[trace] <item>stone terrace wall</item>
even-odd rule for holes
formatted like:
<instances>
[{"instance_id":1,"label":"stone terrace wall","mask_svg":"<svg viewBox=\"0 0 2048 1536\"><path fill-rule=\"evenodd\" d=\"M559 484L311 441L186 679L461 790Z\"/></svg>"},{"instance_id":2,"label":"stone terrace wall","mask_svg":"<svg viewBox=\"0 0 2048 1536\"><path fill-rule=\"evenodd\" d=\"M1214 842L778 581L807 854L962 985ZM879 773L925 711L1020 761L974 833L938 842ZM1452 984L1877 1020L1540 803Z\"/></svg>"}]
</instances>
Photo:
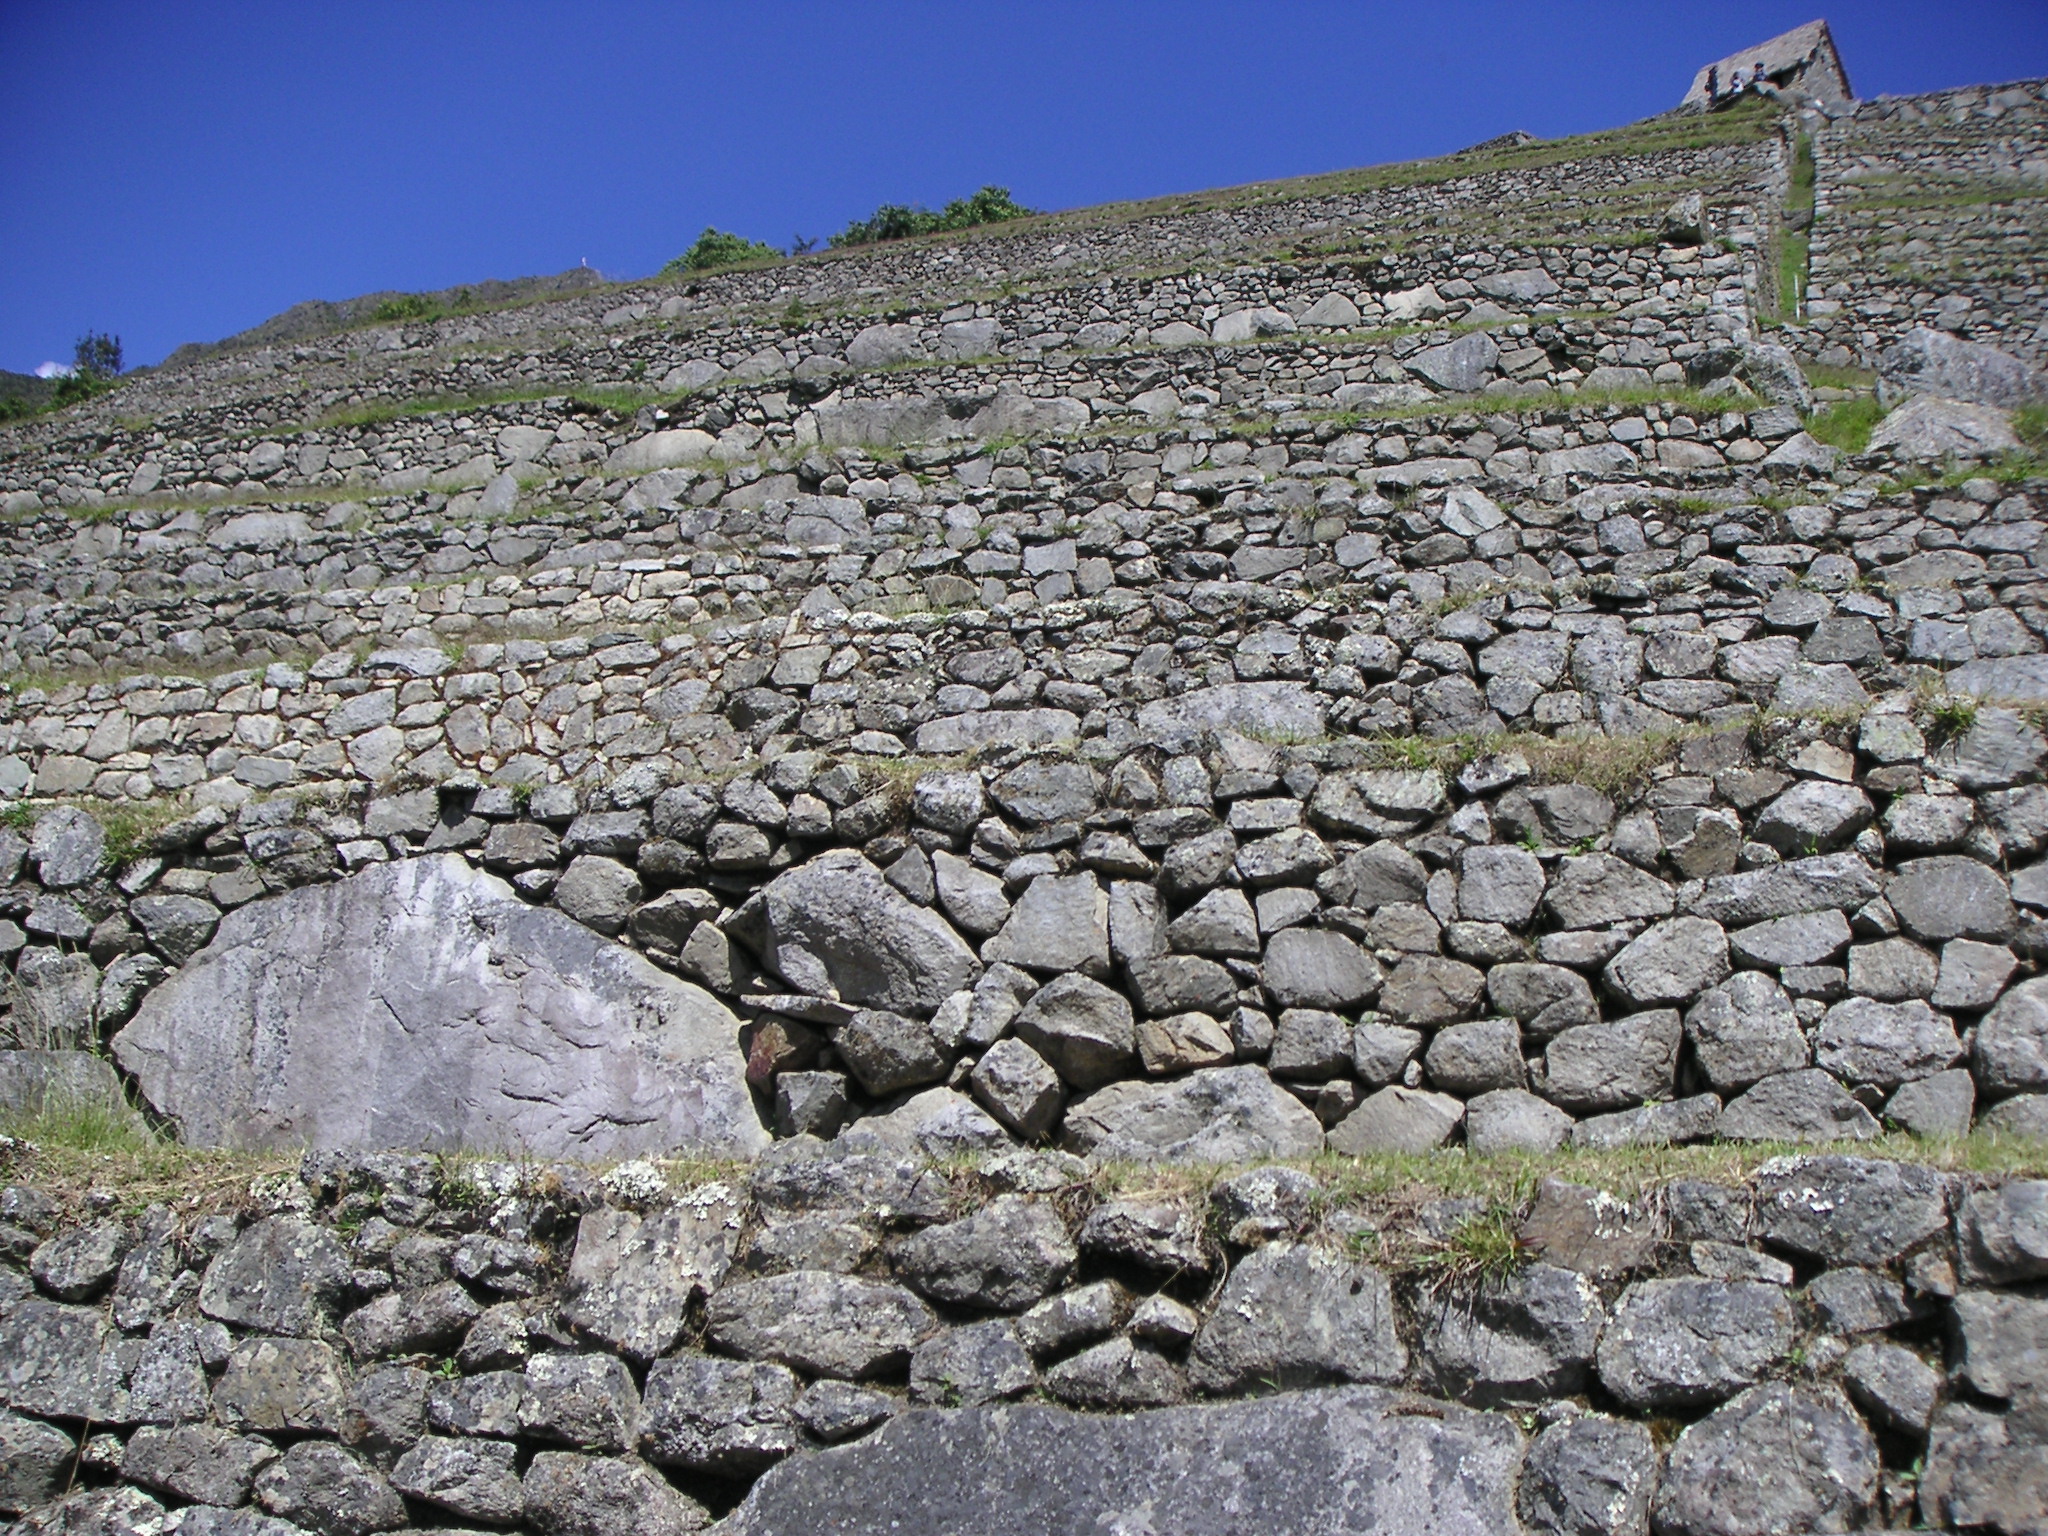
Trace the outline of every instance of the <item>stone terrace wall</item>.
<instances>
[{"instance_id":1,"label":"stone terrace wall","mask_svg":"<svg viewBox=\"0 0 2048 1536\"><path fill-rule=\"evenodd\" d=\"M313 1159L228 1215L120 1207L111 1193L79 1210L27 1184L0 1189L0 1493L13 1533L196 1530L345 1536L446 1525L671 1536L735 1507L723 1531L959 1529L1082 1530L1089 1511L1143 1503L1190 1533L1233 1530L1245 1462L1257 1469L1264 1530L1337 1530L1355 1531L1606 1532L1913 1528L2032 1529L2041 1517L2044 1183L1949 1176L1915 1165L1839 1157L1776 1160L1740 1184L1685 1179L1631 1200L1551 1179L1520 1212L1452 1198L1408 1207L1363 1201L1287 1165L1252 1168L1202 1189L1113 1192L1068 1156L1015 1152L943 1173L889 1151L790 1142L748 1175L676 1189L644 1162L611 1171L391 1157ZM1484 1273L1444 1262L1493 1229L1521 1239L1523 1261Z\"/></svg>"},{"instance_id":2,"label":"stone terrace wall","mask_svg":"<svg viewBox=\"0 0 2048 1536\"><path fill-rule=\"evenodd\" d=\"M258 411L283 381L347 400L386 367L412 375L425 354L472 352L471 388L552 378L580 382L622 378L627 360L610 358L612 334L659 320L684 333L747 324L776 327L789 320L792 300L811 314L806 325L839 314L929 317L966 302L1000 303L1009 290L1028 290L1015 309L1030 322L1015 328L1006 351L1050 330L1074 331L1092 317L1087 289L1101 281L1269 263L1273 246L1294 243L1391 255L1396 264L1431 253L1476 259L1493 250L1530 243L1567 248L1653 234L1664 205L1681 192L1698 189L1742 224L1765 146L1739 145L1606 157L1332 196L1276 197L1249 206L1162 213L1130 221L991 229L960 239L863 249L676 285L657 282L489 315L363 332L322 346L259 349L140 379L107 408L71 418L108 426L139 413L173 424L189 411L245 401ZM24 441L65 427L46 422L15 430ZM1200 309L1172 317L1205 323ZM426 393L418 380L398 393Z\"/></svg>"},{"instance_id":3,"label":"stone terrace wall","mask_svg":"<svg viewBox=\"0 0 2048 1536\"><path fill-rule=\"evenodd\" d=\"M1875 367L1881 353L1914 326L1934 326L1996 346L2039 366L2048 360L2048 276L2042 258L2048 247L2048 84L2029 82L1867 102L1815 132L1816 206L1807 324L1793 333L1802 354L1831 363Z\"/></svg>"}]
</instances>

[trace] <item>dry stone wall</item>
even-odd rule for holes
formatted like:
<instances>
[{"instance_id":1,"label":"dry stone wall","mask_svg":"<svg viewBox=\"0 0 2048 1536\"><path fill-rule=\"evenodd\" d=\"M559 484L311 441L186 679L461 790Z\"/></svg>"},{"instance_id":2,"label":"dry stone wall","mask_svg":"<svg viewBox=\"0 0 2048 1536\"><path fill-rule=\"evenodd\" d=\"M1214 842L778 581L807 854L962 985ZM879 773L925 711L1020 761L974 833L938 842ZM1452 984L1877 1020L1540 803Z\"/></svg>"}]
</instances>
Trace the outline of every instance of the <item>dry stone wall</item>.
<instances>
[{"instance_id":1,"label":"dry stone wall","mask_svg":"<svg viewBox=\"0 0 2048 1536\"><path fill-rule=\"evenodd\" d=\"M2048 1325L2048 1187L1843 1155L1776 1159L1741 1182L1682 1179L1626 1200L1552 1178L1515 1209L1458 1199L1376 1204L1295 1165L1256 1166L1192 1188L1106 1188L1076 1157L1014 1151L940 1169L875 1142L829 1146L803 1137L728 1178L673 1187L659 1166L444 1162L418 1156L315 1157L225 1210L62 1201L28 1183L0 1188L0 1510L16 1533L179 1530L354 1536L416 1527L616 1533L844 1531L1084 1531L1104 1509L1149 1508L1183 1531L1378 1532L1668 1532L1957 1527L2019 1533L2042 1519L2040 1377ZM1498 1227L1526 1246L1523 1263L1482 1271L1441 1262L1474 1232Z\"/></svg>"},{"instance_id":2,"label":"dry stone wall","mask_svg":"<svg viewBox=\"0 0 2048 1536\"><path fill-rule=\"evenodd\" d=\"M1817 173L1809 300L1797 344L1803 355L1840 366L1877 367L1883 354L1915 326L1931 326L1998 347L2039 367L2048 361L2048 279L2041 262L2048 235L2043 199L2048 180L2048 95L2038 81L1860 103L1811 135Z\"/></svg>"}]
</instances>

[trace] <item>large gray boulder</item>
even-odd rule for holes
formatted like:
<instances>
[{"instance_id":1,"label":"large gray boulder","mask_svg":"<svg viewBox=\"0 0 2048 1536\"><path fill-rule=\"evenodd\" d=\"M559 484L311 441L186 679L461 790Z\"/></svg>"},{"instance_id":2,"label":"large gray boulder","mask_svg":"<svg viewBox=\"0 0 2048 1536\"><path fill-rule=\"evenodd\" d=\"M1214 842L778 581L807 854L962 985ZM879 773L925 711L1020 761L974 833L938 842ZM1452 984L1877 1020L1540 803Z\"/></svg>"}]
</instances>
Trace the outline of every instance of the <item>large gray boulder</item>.
<instances>
[{"instance_id":1,"label":"large gray boulder","mask_svg":"<svg viewBox=\"0 0 2048 1536\"><path fill-rule=\"evenodd\" d=\"M1513 1513L1522 1439L1508 1418L1452 1407L1417 1416L1400 1395L1368 1386L1116 1415L1090 1415L1037 1404L909 1412L859 1443L790 1459L769 1470L721 1530L722 1536L780 1536L801 1530L850 1536L933 1536L969 1530L1036 1536L1117 1531L1215 1536L1255 1529L1269 1536L1503 1536L1521 1531Z\"/></svg>"},{"instance_id":2,"label":"large gray boulder","mask_svg":"<svg viewBox=\"0 0 2048 1536\"><path fill-rule=\"evenodd\" d=\"M2018 449L2019 443L2006 413L1997 407L1931 396L1920 396L1894 410L1877 425L1867 446L1871 452L1889 452L1894 458L1909 461L1944 461L1950 458L1983 458Z\"/></svg>"},{"instance_id":3,"label":"large gray boulder","mask_svg":"<svg viewBox=\"0 0 2048 1536\"><path fill-rule=\"evenodd\" d=\"M1879 374L1886 384L1910 393L2009 408L2048 396L2048 378L2015 356L1994 347L1925 326L1913 328L1879 358Z\"/></svg>"},{"instance_id":4,"label":"large gray boulder","mask_svg":"<svg viewBox=\"0 0 2048 1536\"><path fill-rule=\"evenodd\" d=\"M188 1144L242 1147L521 1149L538 1156L614 1157L684 1147L750 1157L767 1143L745 1083L737 1020L714 998L556 912L527 905L502 881L452 854L400 861L251 903L227 915L208 947L152 994L114 1041L115 1055L155 1109L177 1120Z\"/></svg>"},{"instance_id":5,"label":"large gray boulder","mask_svg":"<svg viewBox=\"0 0 2048 1536\"><path fill-rule=\"evenodd\" d=\"M772 970L797 990L858 1006L929 1015L952 993L972 986L982 969L971 948L939 915L910 902L856 851L835 849L779 875L744 904L726 926Z\"/></svg>"}]
</instances>

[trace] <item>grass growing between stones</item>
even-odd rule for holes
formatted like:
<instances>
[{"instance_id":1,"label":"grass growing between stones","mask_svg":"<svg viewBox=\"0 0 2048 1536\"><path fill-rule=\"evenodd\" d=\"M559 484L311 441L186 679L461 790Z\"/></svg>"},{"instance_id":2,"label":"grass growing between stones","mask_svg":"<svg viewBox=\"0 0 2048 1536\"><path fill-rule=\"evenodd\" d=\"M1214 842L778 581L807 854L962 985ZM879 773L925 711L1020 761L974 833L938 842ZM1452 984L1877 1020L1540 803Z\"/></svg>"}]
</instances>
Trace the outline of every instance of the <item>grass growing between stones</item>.
<instances>
[{"instance_id":1,"label":"grass growing between stones","mask_svg":"<svg viewBox=\"0 0 2048 1536\"><path fill-rule=\"evenodd\" d=\"M1887 413L1874 396L1863 396L1855 399L1835 402L1816 413L1807 423L1807 431L1818 441L1852 454L1862 453L1867 447L1872 433Z\"/></svg>"}]
</instances>

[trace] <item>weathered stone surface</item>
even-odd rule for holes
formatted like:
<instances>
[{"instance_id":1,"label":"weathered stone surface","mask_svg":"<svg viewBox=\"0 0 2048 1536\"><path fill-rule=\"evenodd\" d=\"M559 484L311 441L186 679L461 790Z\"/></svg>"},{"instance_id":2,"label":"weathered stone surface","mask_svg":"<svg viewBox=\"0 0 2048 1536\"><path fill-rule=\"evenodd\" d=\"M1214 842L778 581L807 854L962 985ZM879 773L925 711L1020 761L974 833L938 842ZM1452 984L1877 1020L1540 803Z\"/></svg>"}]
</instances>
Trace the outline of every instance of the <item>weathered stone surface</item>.
<instances>
[{"instance_id":1,"label":"weathered stone surface","mask_svg":"<svg viewBox=\"0 0 2048 1536\"><path fill-rule=\"evenodd\" d=\"M1738 1091L1769 1075L1805 1068L1809 1063L1809 1047L1790 999L1778 982L1761 971L1742 971L1702 994L1685 1015L1684 1032L1710 1087L1722 1093Z\"/></svg>"},{"instance_id":2,"label":"weathered stone surface","mask_svg":"<svg viewBox=\"0 0 2048 1536\"><path fill-rule=\"evenodd\" d=\"M1453 1096L1390 1085L1369 1096L1327 1135L1329 1149L1352 1156L1372 1152L1426 1152L1446 1144L1462 1122L1466 1106Z\"/></svg>"},{"instance_id":3,"label":"weathered stone surface","mask_svg":"<svg viewBox=\"0 0 2048 1536\"><path fill-rule=\"evenodd\" d=\"M735 914L727 929L751 947L764 964L799 991L838 999L848 1005L927 1015L954 992L971 986L981 970L973 951L936 913L909 902L857 853L841 850L822 854L770 881Z\"/></svg>"},{"instance_id":4,"label":"weathered stone surface","mask_svg":"<svg viewBox=\"0 0 2048 1536\"><path fill-rule=\"evenodd\" d=\"M71 1437L50 1424L0 1410L0 1515L15 1516L57 1498L64 1491L76 1449Z\"/></svg>"},{"instance_id":5,"label":"weathered stone surface","mask_svg":"<svg viewBox=\"0 0 2048 1536\"><path fill-rule=\"evenodd\" d=\"M1685 1430L1672 1447L1654 1506L1657 1531L1675 1536L1751 1536L1760 1531L1844 1532L1861 1528L1877 1492L1879 1452L1868 1430L1838 1390L1793 1387L1774 1383L1752 1388Z\"/></svg>"},{"instance_id":6,"label":"weathered stone surface","mask_svg":"<svg viewBox=\"0 0 2048 1536\"><path fill-rule=\"evenodd\" d=\"M1171 1358L1153 1345L1121 1337L1106 1341L1058 1363L1045 1372L1044 1385L1048 1393L1069 1406L1119 1412L1166 1406L1183 1401L1187 1395L1185 1371Z\"/></svg>"},{"instance_id":7,"label":"weathered stone surface","mask_svg":"<svg viewBox=\"0 0 2048 1536\"><path fill-rule=\"evenodd\" d=\"M727 1285L713 1296L707 1308L707 1332L713 1343L743 1358L776 1361L811 1374L858 1380L899 1369L915 1347L939 1329L937 1319L924 1303L904 1288L871 1280L816 1271L799 1272Z\"/></svg>"},{"instance_id":8,"label":"weathered stone surface","mask_svg":"<svg viewBox=\"0 0 2048 1536\"><path fill-rule=\"evenodd\" d=\"M255 1337L242 1339L233 1347L227 1366L213 1390L214 1411L231 1427L265 1433L339 1433L347 1397L341 1359L328 1343L311 1339Z\"/></svg>"},{"instance_id":9,"label":"weathered stone surface","mask_svg":"<svg viewBox=\"0 0 2048 1536\"><path fill-rule=\"evenodd\" d=\"M1922 1166L1876 1159L1828 1155L1774 1160L1757 1174L1757 1231L1765 1240L1795 1253L1832 1264L1881 1265L1890 1262L1946 1225L1947 1186L1940 1172Z\"/></svg>"},{"instance_id":10,"label":"weathered stone surface","mask_svg":"<svg viewBox=\"0 0 2048 1536\"><path fill-rule=\"evenodd\" d=\"M1633 940L1610 961L1603 974L1607 986L1627 1004L1639 1008L1688 1001L1729 974L1727 937L1719 923L1700 918L1678 917L1655 925Z\"/></svg>"},{"instance_id":11,"label":"weathered stone surface","mask_svg":"<svg viewBox=\"0 0 2048 1536\"><path fill-rule=\"evenodd\" d=\"M1648 1099L1670 1097L1683 1030L1677 1011L1662 1009L1635 1014L1613 1022L1580 1026L1562 1032L1545 1048L1546 1075L1538 1090L1551 1101L1577 1114L1619 1110Z\"/></svg>"},{"instance_id":12,"label":"weathered stone surface","mask_svg":"<svg viewBox=\"0 0 2048 1536\"><path fill-rule=\"evenodd\" d=\"M529 906L501 882L451 854L406 860L245 905L227 916L209 947L152 994L115 1041L115 1055L158 1109L177 1118L187 1139L203 1146L522 1148L541 1155L605 1156L688 1145L746 1157L767 1142L746 1089L735 1019L717 1000L548 910Z\"/></svg>"},{"instance_id":13,"label":"weathered stone surface","mask_svg":"<svg viewBox=\"0 0 2048 1536\"><path fill-rule=\"evenodd\" d=\"M1636 1410L1699 1406L1720 1400L1751 1384L1792 1347L1795 1319L1782 1287L1756 1282L1682 1278L1641 1282L1624 1293L1599 1344L1599 1380L1620 1402Z\"/></svg>"},{"instance_id":14,"label":"weathered stone surface","mask_svg":"<svg viewBox=\"0 0 2048 1536\"><path fill-rule=\"evenodd\" d=\"M715 1183L693 1192L689 1198L644 1217L609 1205L582 1216L567 1278L569 1298L562 1315L572 1327L639 1360L650 1360L673 1349L680 1339L689 1302L714 1290L730 1268L740 1225L740 1203L733 1191Z\"/></svg>"},{"instance_id":15,"label":"weathered stone surface","mask_svg":"<svg viewBox=\"0 0 2048 1536\"><path fill-rule=\"evenodd\" d=\"M1504 1279L1484 1281L1468 1294L1443 1290L1421 1312L1423 1363L1437 1391L1476 1406L1497 1407L1538 1404L1582 1390L1605 1317L1597 1292L1581 1274L1554 1266L1535 1263Z\"/></svg>"},{"instance_id":16,"label":"weathered stone surface","mask_svg":"<svg viewBox=\"0 0 2048 1536\"><path fill-rule=\"evenodd\" d=\"M1977 1283L1999 1284L2048 1278L2048 1180L2013 1179L1993 1189L1975 1191L1965 1198L1957 1215L1957 1235L1964 1279Z\"/></svg>"},{"instance_id":17,"label":"weathered stone surface","mask_svg":"<svg viewBox=\"0 0 2048 1536\"><path fill-rule=\"evenodd\" d=\"M1642 1536L1649 1530L1649 1506L1656 1484L1659 1456L1647 1430L1637 1424L1590 1414L1567 1418L1546 1428L1530 1446L1517 1499L1521 1517L1530 1530L1549 1536Z\"/></svg>"},{"instance_id":18,"label":"weathered stone surface","mask_svg":"<svg viewBox=\"0 0 2048 1536\"><path fill-rule=\"evenodd\" d=\"M1053 979L1031 996L1013 1024L1018 1039L1038 1052L1066 1084L1081 1092L1091 1091L1128 1073L1136 1054L1136 1034L1132 1006L1119 992L1084 975L1068 974Z\"/></svg>"},{"instance_id":19,"label":"weathered stone surface","mask_svg":"<svg viewBox=\"0 0 2048 1536\"><path fill-rule=\"evenodd\" d=\"M446 1511L462 1519L498 1525L517 1520L524 1511L524 1492L515 1465L517 1448L508 1442L427 1436L400 1457L391 1472L392 1486L401 1494Z\"/></svg>"},{"instance_id":20,"label":"weathered stone surface","mask_svg":"<svg viewBox=\"0 0 2048 1536\"><path fill-rule=\"evenodd\" d=\"M1972 1056L1977 1078L1985 1093L1995 1096L2011 1093L2039 1093L2048 1089L2048 978L2036 978L2011 987L1979 1023Z\"/></svg>"},{"instance_id":21,"label":"weathered stone surface","mask_svg":"<svg viewBox=\"0 0 2048 1536\"><path fill-rule=\"evenodd\" d=\"M1990 1413L1975 1405L1958 1402L1943 1405L1932 1417L1924 1474L1918 1491L1923 1518L1958 1527L2015 1533L2039 1530L2048 1518L2048 1438L2036 1413Z\"/></svg>"},{"instance_id":22,"label":"weathered stone surface","mask_svg":"<svg viewBox=\"0 0 2048 1536\"><path fill-rule=\"evenodd\" d=\"M357 1453L328 1441L300 1441L265 1468L255 1481L254 1498L269 1513L322 1536L366 1536L406 1524L405 1504L386 1479Z\"/></svg>"},{"instance_id":23,"label":"weathered stone surface","mask_svg":"<svg viewBox=\"0 0 2048 1536\"><path fill-rule=\"evenodd\" d=\"M1926 326L1914 326L1879 358L1880 375L1889 383L1917 395L2008 408L2022 405L2048 394L2048 378L1999 348Z\"/></svg>"},{"instance_id":24,"label":"weathered stone surface","mask_svg":"<svg viewBox=\"0 0 2048 1536\"><path fill-rule=\"evenodd\" d=\"M677 1536L704 1528L710 1521L703 1507L671 1486L660 1474L637 1459L586 1456L546 1450L536 1456L522 1479L526 1522L545 1536Z\"/></svg>"},{"instance_id":25,"label":"weathered stone surface","mask_svg":"<svg viewBox=\"0 0 2048 1536\"><path fill-rule=\"evenodd\" d=\"M1843 1358L1843 1382L1852 1399L1884 1427L1914 1435L1926 1434L1942 1383L1942 1374L1899 1345L1881 1342L1860 1345Z\"/></svg>"},{"instance_id":26,"label":"weathered stone surface","mask_svg":"<svg viewBox=\"0 0 2048 1536\"><path fill-rule=\"evenodd\" d=\"M1880 893L1880 877L1860 855L1851 852L1796 859L1755 870L1709 879L1691 910L1728 927L1744 926L1772 919L1830 909L1855 911Z\"/></svg>"},{"instance_id":27,"label":"weathered stone surface","mask_svg":"<svg viewBox=\"0 0 2048 1536\"><path fill-rule=\"evenodd\" d=\"M833 1531L845 1536L933 1536L961 1529L960 1514L970 1510L975 1528L1038 1536L1103 1529L1104 1514L1140 1510L1144 1527L1181 1536L1221 1536L1253 1526L1273 1536L1453 1536L1506 1536L1515 1531L1514 1483L1522 1452L1521 1437L1506 1419L1451 1407L1440 1417L1405 1416L1396 1395L1365 1386L1272 1396L1249 1402L1158 1409L1126 1416L1094 1416L1036 1404L935 1411L902 1416L855 1446L786 1461L761 1480L729 1522L729 1536L780 1536L798 1530Z\"/></svg>"},{"instance_id":28,"label":"weathered stone surface","mask_svg":"<svg viewBox=\"0 0 2048 1536\"><path fill-rule=\"evenodd\" d=\"M1003 1195L977 1213L954 1222L929 1227L895 1246L891 1260L898 1275L923 1295L942 1304L1016 1312L1035 1303L1066 1280L1078 1257L1073 1241L1052 1207L1015 1195Z\"/></svg>"},{"instance_id":29,"label":"weathered stone surface","mask_svg":"<svg viewBox=\"0 0 2048 1536\"><path fill-rule=\"evenodd\" d=\"M921 1346L911 1359L910 1395L913 1402L946 1406L973 1406L1013 1398L1029 1390L1036 1383L1036 1371L1011 1322L992 1320L948 1330Z\"/></svg>"},{"instance_id":30,"label":"weathered stone surface","mask_svg":"<svg viewBox=\"0 0 2048 1536\"><path fill-rule=\"evenodd\" d=\"M1001 931L984 946L984 958L1044 972L1082 971L1095 975L1106 974L1110 959L1107 896L1094 875L1086 872L1070 876L1044 875L1035 878L1016 903Z\"/></svg>"},{"instance_id":31,"label":"weathered stone surface","mask_svg":"<svg viewBox=\"0 0 2048 1536\"><path fill-rule=\"evenodd\" d=\"M1119 1082L1069 1107L1063 1129L1064 1140L1073 1150L1106 1160L1224 1162L1311 1155L1323 1148L1323 1130L1313 1113L1254 1065L1205 1069L1165 1083Z\"/></svg>"},{"instance_id":32,"label":"weathered stone surface","mask_svg":"<svg viewBox=\"0 0 2048 1536\"><path fill-rule=\"evenodd\" d=\"M263 1332L317 1338L331 1325L332 1309L344 1294L352 1273L347 1254L329 1229L299 1217L275 1216L259 1221L245 1231L208 1266L199 1295L200 1310L214 1319Z\"/></svg>"},{"instance_id":33,"label":"weathered stone surface","mask_svg":"<svg viewBox=\"0 0 2048 1536\"><path fill-rule=\"evenodd\" d=\"M2037 1396L2048 1386L2048 1298L1996 1290L1965 1290L1952 1301L1954 1344L1952 1366L1963 1383L1988 1398L2009 1399Z\"/></svg>"},{"instance_id":34,"label":"weathered stone surface","mask_svg":"<svg viewBox=\"0 0 2048 1536\"><path fill-rule=\"evenodd\" d=\"M1350 938L1328 929L1288 928L1273 936L1267 947L1264 965L1265 984L1277 1007L1349 1010L1374 996L1383 980L1378 965Z\"/></svg>"},{"instance_id":35,"label":"weathered stone surface","mask_svg":"<svg viewBox=\"0 0 2048 1536\"><path fill-rule=\"evenodd\" d=\"M526 1364L519 1411L521 1432L582 1449L615 1452L628 1445L641 1402L633 1380L621 1361L609 1355L551 1351L534 1355Z\"/></svg>"},{"instance_id":36,"label":"weathered stone surface","mask_svg":"<svg viewBox=\"0 0 2048 1536\"><path fill-rule=\"evenodd\" d=\"M1831 1006L1814 1037L1816 1065L1851 1083L1871 1083L1887 1088L1935 1074L1961 1059L1964 1050L1949 1019L1918 999L1890 1004L1859 996Z\"/></svg>"},{"instance_id":37,"label":"weathered stone surface","mask_svg":"<svg viewBox=\"0 0 2048 1536\"><path fill-rule=\"evenodd\" d=\"M1465 1142L1472 1152L1481 1155L1513 1151L1542 1153L1556 1150L1573 1130L1572 1117L1526 1090L1510 1088L1480 1094L1466 1103L1464 1120Z\"/></svg>"},{"instance_id":38,"label":"weathered stone surface","mask_svg":"<svg viewBox=\"0 0 2048 1536\"><path fill-rule=\"evenodd\" d=\"M1214 1393L1243 1390L1255 1384L1285 1388L1335 1381L1384 1381L1397 1379L1407 1367L1407 1353L1396 1335L1391 1295L1385 1277L1375 1270L1303 1244L1273 1243L1254 1251L1235 1266L1190 1352L1190 1377L1198 1389Z\"/></svg>"},{"instance_id":39,"label":"weathered stone surface","mask_svg":"<svg viewBox=\"0 0 2048 1536\"><path fill-rule=\"evenodd\" d=\"M789 1368L775 1364L736 1362L687 1353L657 1361L649 1370L637 1433L639 1451L651 1463L705 1473L752 1476L799 1447L800 1441L793 1410L799 1383Z\"/></svg>"},{"instance_id":40,"label":"weathered stone surface","mask_svg":"<svg viewBox=\"0 0 2048 1536\"><path fill-rule=\"evenodd\" d=\"M1867 1140L1881 1134L1876 1119L1826 1071L1811 1069L1777 1074L1763 1079L1726 1105L1715 1131L1723 1139L1759 1141L1804 1141Z\"/></svg>"}]
</instances>

